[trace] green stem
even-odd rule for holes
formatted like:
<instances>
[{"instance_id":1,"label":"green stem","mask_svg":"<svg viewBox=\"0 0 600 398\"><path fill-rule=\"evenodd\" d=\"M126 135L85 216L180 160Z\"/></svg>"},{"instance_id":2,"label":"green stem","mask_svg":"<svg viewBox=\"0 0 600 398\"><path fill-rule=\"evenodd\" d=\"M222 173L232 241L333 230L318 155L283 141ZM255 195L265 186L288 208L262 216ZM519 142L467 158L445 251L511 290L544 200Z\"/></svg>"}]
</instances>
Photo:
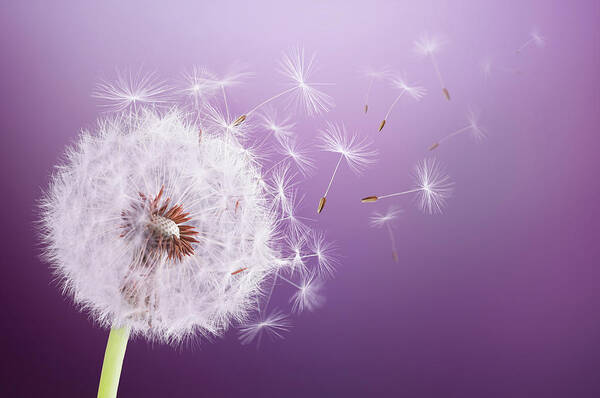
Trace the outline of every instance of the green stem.
<instances>
[{"instance_id":1,"label":"green stem","mask_svg":"<svg viewBox=\"0 0 600 398\"><path fill-rule=\"evenodd\" d=\"M107 343L103 365L100 380L98 392L98 398L116 398L122 366L130 331L129 327L126 326L118 329L111 329Z\"/></svg>"}]
</instances>

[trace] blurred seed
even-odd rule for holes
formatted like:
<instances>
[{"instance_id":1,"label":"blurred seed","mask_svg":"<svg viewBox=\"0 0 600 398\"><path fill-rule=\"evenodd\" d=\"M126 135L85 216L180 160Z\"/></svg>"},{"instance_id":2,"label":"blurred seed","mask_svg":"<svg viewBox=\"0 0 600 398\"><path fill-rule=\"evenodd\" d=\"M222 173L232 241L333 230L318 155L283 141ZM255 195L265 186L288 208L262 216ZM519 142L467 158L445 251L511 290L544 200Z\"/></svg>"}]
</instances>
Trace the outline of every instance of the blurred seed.
<instances>
[{"instance_id":1,"label":"blurred seed","mask_svg":"<svg viewBox=\"0 0 600 398\"><path fill-rule=\"evenodd\" d=\"M377 131L381 131L384 127L386 123L386 122L385 118L381 123L379 127L379 130Z\"/></svg>"},{"instance_id":2,"label":"blurred seed","mask_svg":"<svg viewBox=\"0 0 600 398\"><path fill-rule=\"evenodd\" d=\"M442 90L444 94L448 101L450 100L450 96L449 92L447 88L443 88L443 90Z\"/></svg>"},{"instance_id":3,"label":"blurred seed","mask_svg":"<svg viewBox=\"0 0 600 398\"><path fill-rule=\"evenodd\" d=\"M429 150L431 151L437 148L440 144L437 142L433 144L429 147Z\"/></svg>"}]
</instances>

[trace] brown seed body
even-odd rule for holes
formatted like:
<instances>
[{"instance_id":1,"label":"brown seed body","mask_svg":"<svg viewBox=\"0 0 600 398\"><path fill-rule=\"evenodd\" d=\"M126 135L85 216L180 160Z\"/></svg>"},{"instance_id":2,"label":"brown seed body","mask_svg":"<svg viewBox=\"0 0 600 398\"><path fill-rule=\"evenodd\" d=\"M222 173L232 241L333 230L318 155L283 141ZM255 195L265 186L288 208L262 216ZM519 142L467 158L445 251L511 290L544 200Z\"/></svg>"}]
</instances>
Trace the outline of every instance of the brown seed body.
<instances>
[{"instance_id":1,"label":"brown seed body","mask_svg":"<svg viewBox=\"0 0 600 398\"><path fill-rule=\"evenodd\" d=\"M233 122L233 126L237 127L238 126L246 120L247 116L245 115L241 115Z\"/></svg>"},{"instance_id":2,"label":"brown seed body","mask_svg":"<svg viewBox=\"0 0 600 398\"><path fill-rule=\"evenodd\" d=\"M429 150L431 151L437 148L440 144L437 142L433 144L429 147Z\"/></svg>"},{"instance_id":3,"label":"brown seed body","mask_svg":"<svg viewBox=\"0 0 600 398\"><path fill-rule=\"evenodd\" d=\"M386 123L386 122L385 118L380 124L378 132L379 131L381 131L384 127Z\"/></svg>"},{"instance_id":4,"label":"brown seed body","mask_svg":"<svg viewBox=\"0 0 600 398\"><path fill-rule=\"evenodd\" d=\"M376 196L369 196L362 199L361 200L362 203L367 203L374 202L378 200L378 197Z\"/></svg>"},{"instance_id":5,"label":"brown seed body","mask_svg":"<svg viewBox=\"0 0 600 398\"><path fill-rule=\"evenodd\" d=\"M319 202L318 206L317 213L321 213L326 203L326 197L322 197Z\"/></svg>"}]
</instances>

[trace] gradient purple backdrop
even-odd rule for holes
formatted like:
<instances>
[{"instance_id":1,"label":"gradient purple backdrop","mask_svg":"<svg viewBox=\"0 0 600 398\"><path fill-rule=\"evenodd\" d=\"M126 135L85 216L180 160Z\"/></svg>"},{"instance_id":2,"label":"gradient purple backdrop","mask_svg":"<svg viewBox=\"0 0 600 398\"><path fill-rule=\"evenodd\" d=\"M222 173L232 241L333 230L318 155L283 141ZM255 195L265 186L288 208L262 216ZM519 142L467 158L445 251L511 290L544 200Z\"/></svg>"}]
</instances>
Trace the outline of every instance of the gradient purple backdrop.
<instances>
[{"instance_id":1,"label":"gradient purple backdrop","mask_svg":"<svg viewBox=\"0 0 600 398\"><path fill-rule=\"evenodd\" d=\"M257 74L248 84L231 92L233 111L240 112L281 87L273 70L282 50L299 43L319 55L318 81L332 81L336 108L324 117L300 122L299 134L312 141L324 120L343 121L349 128L373 137L380 152L379 162L360 178L341 168L318 223L337 244L343 260L335 279L326 284L327 305L321 310L291 318L296 325L284 340L241 347L233 331L222 339L174 349L137 340L129 343L120 386L121 397L311 397L315 396L500 397L600 397L599 238L598 134L600 123L599 1L492 1L353 2L175 2L165 5L125 2L14 2L0 6L0 67L2 203L2 351L0 395L8 397L95 397L107 335L61 295L46 265L40 262L34 227L35 204L54 164L81 127L92 125L99 110L90 94L98 78L113 76L115 67L144 66L174 79L194 63L220 71L239 59ZM408 198L396 200L406 211L396 227L401 262L393 263L385 231L368 228L369 213L393 203L360 204L360 196L404 188L411 183L409 172L435 139L462 125L468 105L479 108L490 138L480 144L461 136L439 148L436 153L456 182L456 192L443 216L422 215ZM358 72L363 66L388 64L430 89L423 102L403 101L380 134L375 130L395 92L388 87L375 85L367 117L362 111L367 82ZM449 42L437 57L453 101L443 99L430 62L413 55L412 42L424 32L443 34ZM306 194L304 214L312 216L336 160L334 155L317 153L320 172L301 187ZM548 40L546 48L514 53L535 25ZM519 74L495 71L486 84L478 64L488 54L502 66L519 69ZM289 292L281 287L274 302L284 309Z\"/></svg>"}]
</instances>

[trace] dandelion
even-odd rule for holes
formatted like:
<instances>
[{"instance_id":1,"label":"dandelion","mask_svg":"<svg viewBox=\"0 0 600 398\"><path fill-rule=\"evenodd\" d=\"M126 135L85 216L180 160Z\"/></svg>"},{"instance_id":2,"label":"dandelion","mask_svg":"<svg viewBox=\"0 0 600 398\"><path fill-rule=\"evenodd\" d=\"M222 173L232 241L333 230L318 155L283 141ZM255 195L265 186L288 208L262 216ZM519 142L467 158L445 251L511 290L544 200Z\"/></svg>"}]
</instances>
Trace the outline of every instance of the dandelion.
<instances>
[{"instance_id":1,"label":"dandelion","mask_svg":"<svg viewBox=\"0 0 600 398\"><path fill-rule=\"evenodd\" d=\"M410 194L416 194L419 206L422 211L429 214L441 213L446 204L447 199L451 196L453 189L453 184L450 180L449 176L445 173L439 162L433 159L425 159L415 167L415 188L400 192L384 195L364 197L361 201L365 203L375 202L382 199Z\"/></svg>"},{"instance_id":2,"label":"dandelion","mask_svg":"<svg viewBox=\"0 0 600 398\"><path fill-rule=\"evenodd\" d=\"M520 54L523 50L531 45L535 45L536 47L540 48L544 46L546 41L544 37L540 35L536 28L534 29L530 32L529 39L522 44L516 51L517 54Z\"/></svg>"},{"instance_id":3,"label":"dandelion","mask_svg":"<svg viewBox=\"0 0 600 398\"><path fill-rule=\"evenodd\" d=\"M427 35L425 35L415 42L415 51L419 54L428 57L431 61L440 84L442 88L443 93L448 101L450 99L450 95L442 77L435 55L444 44L440 39Z\"/></svg>"},{"instance_id":4,"label":"dandelion","mask_svg":"<svg viewBox=\"0 0 600 398\"><path fill-rule=\"evenodd\" d=\"M378 70L374 69L368 68L364 71L364 74L367 78L369 82L367 92L365 96L364 112L367 113L369 108L368 104L370 95L374 82L386 79L390 75L390 71L389 67L385 66Z\"/></svg>"},{"instance_id":5,"label":"dandelion","mask_svg":"<svg viewBox=\"0 0 600 398\"><path fill-rule=\"evenodd\" d=\"M163 82L156 78L155 73L146 73L140 70L136 73L130 70L126 71L121 71L117 70L117 76L115 81L101 81L97 86L91 96L102 101L102 106L107 110L113 112L121 112L125 111L136 112L144 107L163 105L169 102L168 92L172 89Z\"/></svg>"},{"instance_id":6,"label":"dandelion","mask_svg":"<svg viewBox=\"0 0 600 398\"><path fill-rule=\"evenodd\" d=\"M379 127L379 132L383 129L393 109L402 96L407 92L414 100L419 101L426 93L426 89L422 87L415 85L409 85L404 78L397 77L392 80L393 85L400 90L399 94L392 103L389 108L386 114Z\"/></svg>"},{"instance_id":7,"label":"dandelion","mask_svg":"<svg viewBox=\"0 0 600 398\"><path fill-rule=\"evenodd\" d=\"M327 187L319 202L317 213L321 213L325 205L327 196L330 190L335 177L342 161L345 160L350 169L357 174L361 173L367 166L374 162L374 158L378 152L370 148L370 145L366 139L360 140L357 134L348 134L344 125L339 125L327 122L326 128L320 131L321 137L321 149L329 152L338 153L339 157Z\"/></svg>"},{"instance_id":8,"label":"dandelion","mask_svg":"<svg viewBox=\"0 0 600 398\"><path fill-rule=\"evenodd\" d=\"M256 341L259 346L263 336L267 336L280 339L283 338L283 334L289 331L291 325L286 315L276 309L269 314L257 321L246 325L239 329L239 338L240 342L245 345Z\"/></svg>"},{"instance_id":9,"label":"dandelion","mask_svg":"<svg viewBox=\"0 0 600 398\"><path fill-rule=\"evenodd\" d=\"M330 85L330 83L308 83L314 68L314 54L307 59L303 48L299 47L287 53L285 53L280 63L280 73L284 75L291 83L291 87L263 101L235 120L233 124L238 125L242 123L252 114L267 104L274 100L291 93L295 93L295 101L305 110L307 114L311 115L329 111L333 104L331 97L314 87L321 86Z\"/></svg>"},{"instance_id":10,"label":"dandelion","mask_svg":"<svg viewBox=\"0 0 600 398\"><path fill-rule=\"evenodd\" d=\"M84 131L75 145L67 150L64 163L57 167L41 203L41 234L45 246L44 257L52 266L65 291L81 309L88 312L101 326L111 328L99 389L99 397L116 396L122 360L130 334L142 336L152 341L176 344L198 335L206 337L222 335L232 324L243 324L255 310L266 280L293 265L284 250L285 221L281 214L293 213L292 175L281 171L273 180L263 173L259 155L241 144L234 134L226 134L211 124L199 136L199 128L175 107L163 114L154 108L138 108L135 113L127 112L101 119L94 131ZM287 327L281 316L272 314L263 320L262 329L281 331ZM292 228L294 234L306 234L307 229Z\"/></svg>"},{"instance_id":11,"label":"dandelion","mask_svg":"<svg viewBox=\"0 0 600 398\"><path fill-rule=\"evenodd\" d=\"M391 206L384 214L378 211L374 212L370 219L370 226L377 228L385 227L388 233L392 248L392 252L393 258L396 263L399 262L396 240L392 228L392 222L396 220L400 215L403 212L402 209Z\"/></svg>"},{"instance_id":12,"label":"dandelion","mask_svg":"<svg viewBox=\"0 0 600 398\"><path fill-rule=\"evenodd\" d=\"M467 116L467 125L449 134L433 144L429 148L430 151L436 149L443 142L454 136L468 132L470 133L473 138L477 140L481 140L485 138L487 134L485 130L479 125L478 119L478 115L473 110L469 110Z\"/></svg>"}]
</instances>

